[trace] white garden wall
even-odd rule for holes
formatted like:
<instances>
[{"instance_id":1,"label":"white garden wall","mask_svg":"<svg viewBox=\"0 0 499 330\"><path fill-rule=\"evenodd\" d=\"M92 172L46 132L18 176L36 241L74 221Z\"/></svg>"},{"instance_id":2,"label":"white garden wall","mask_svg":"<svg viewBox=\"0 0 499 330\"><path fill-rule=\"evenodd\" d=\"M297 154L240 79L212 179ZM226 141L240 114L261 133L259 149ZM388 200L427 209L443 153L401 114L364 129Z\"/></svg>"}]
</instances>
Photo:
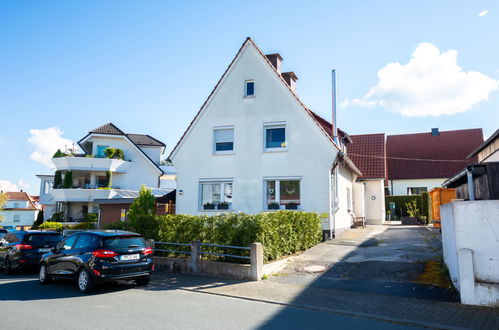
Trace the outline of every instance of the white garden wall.
<instances>
[{"instance_id":1,"label":"white garden wall","mask_svg":"<svg viewBox=\"0 0 499 330\"><path fill-rule=\"evenodd\" d=\"M441 206L443 252L444 259L455 287L461 292L461 302L467 304L499 306L499 200L489 200L487 201L455 201Z\"/></svg>"}]
</instances>

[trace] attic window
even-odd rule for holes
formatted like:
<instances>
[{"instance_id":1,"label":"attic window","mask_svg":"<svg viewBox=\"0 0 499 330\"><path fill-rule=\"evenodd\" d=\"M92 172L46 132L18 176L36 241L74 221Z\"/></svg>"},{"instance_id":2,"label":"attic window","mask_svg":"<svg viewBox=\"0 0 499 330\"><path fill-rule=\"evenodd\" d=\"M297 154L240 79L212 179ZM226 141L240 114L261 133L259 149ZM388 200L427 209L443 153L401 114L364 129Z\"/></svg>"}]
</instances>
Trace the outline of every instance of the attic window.
<instances>
[{"instance_id":1,"label":"attic window","mask_svg":"<svg viewBox=\"0 0 499 330\"><path fill-rule=\"evenodd\" d=\"M254 96L254 81L252 80L246 80L245 83L245 97L249 97Z\"/></svg>"}]
</instances>

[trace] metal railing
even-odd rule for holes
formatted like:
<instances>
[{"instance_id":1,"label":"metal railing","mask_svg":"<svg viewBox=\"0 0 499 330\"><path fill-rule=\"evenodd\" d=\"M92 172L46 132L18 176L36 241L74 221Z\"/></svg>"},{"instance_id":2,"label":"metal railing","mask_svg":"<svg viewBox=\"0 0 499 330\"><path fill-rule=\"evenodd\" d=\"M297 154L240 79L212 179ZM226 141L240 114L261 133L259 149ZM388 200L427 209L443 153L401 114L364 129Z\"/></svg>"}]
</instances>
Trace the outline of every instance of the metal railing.
<instances>
[{"instance_id":1,"label":"metal railing","mask_svg":"<svg viewBox=\"0 0 499 330\"><path fill-rule=\"evenodd\" d=\"M158 242L154 241L154 245L155 245L154 251L164 252L177 253L188 254L190 255L191 254L191 250L187 251L178 250L166 249L160 249L156 248L156 245L164 245L183 246L189 246L190 248L191 244L189 243L184 243L164 242Z\"/></svg>"},{"instance_id":2,"label":"metal railing","mask_svg":"<svg viewBox=\"0 0 499 330\"><path fill-rule=\"evenodd\" d=\"M220 245L205 243L200 243L200 249L199 254L202 255L210 255L226 257L244 259L250 260L250 256L244 256L229 254L220 253L203 251L202 248L203 246L210 247L225 248L242 250L246 250L250 251L252 249L249 247L234 246L226 245Z\"/></svg>"}]
</instances>

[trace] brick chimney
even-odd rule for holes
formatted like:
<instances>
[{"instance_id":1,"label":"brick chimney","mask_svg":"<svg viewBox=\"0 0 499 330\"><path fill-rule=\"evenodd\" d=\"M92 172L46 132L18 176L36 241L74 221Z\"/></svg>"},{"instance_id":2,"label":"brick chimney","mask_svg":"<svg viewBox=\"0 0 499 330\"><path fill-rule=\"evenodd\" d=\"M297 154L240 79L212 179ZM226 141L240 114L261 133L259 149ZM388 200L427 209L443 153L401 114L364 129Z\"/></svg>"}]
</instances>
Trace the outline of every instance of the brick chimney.
<instances>
[{"instance_id":1,"label":"brick chimney","mask_svg":"<svg viewBox=\"0 0 499 330\"><path fill-rule=\"evenodd\" d=\"M281 63L283 59L279 53L273 53L275 54L270 54L266 55L267 58L271 63L277 71L279 73L281 73Z\"/></svg>"},{"instance_id":2,"label":"brick chimney","mask_svg":"<svg viewBox=\"0 0 499 330\"><path fill-rule=\"evenodd\" d=\"M281 74L281 75L293 91L295 91L295 86L296 82L298 79L294 72L285 72Z\"/></svg>"}]
</instances>

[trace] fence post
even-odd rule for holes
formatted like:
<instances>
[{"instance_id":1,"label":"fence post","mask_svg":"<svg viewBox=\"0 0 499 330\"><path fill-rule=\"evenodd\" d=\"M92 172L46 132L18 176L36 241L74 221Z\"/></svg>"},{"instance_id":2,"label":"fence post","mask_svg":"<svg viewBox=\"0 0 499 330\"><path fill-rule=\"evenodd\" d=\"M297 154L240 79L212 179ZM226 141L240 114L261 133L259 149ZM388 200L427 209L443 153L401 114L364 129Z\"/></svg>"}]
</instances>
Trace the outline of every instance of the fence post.
<instances>
[{"instance_id":1,"label":"fence post","mask_svg":"<svg viewBox=\"0 0 499 330\"><path fill-rule=\"evenodd\" d=\"M200 247L201 249L200 241L192 241L191 244L191 255L190 264L191 272L197 272L198 270L198 262L200 258Z\"/></svg>"},{"instance_id":2,"label":"fence post","mask_svg":"<svg viewBox=\"0 0 499 330\"><path fill-rule=\"evenodd\" d=\"M251 280L256 281L260 280L263 274L263 247L261 243L251 243L250 246L250 255L251 267L250 274Z\"/></svg>"}]
</instances>

